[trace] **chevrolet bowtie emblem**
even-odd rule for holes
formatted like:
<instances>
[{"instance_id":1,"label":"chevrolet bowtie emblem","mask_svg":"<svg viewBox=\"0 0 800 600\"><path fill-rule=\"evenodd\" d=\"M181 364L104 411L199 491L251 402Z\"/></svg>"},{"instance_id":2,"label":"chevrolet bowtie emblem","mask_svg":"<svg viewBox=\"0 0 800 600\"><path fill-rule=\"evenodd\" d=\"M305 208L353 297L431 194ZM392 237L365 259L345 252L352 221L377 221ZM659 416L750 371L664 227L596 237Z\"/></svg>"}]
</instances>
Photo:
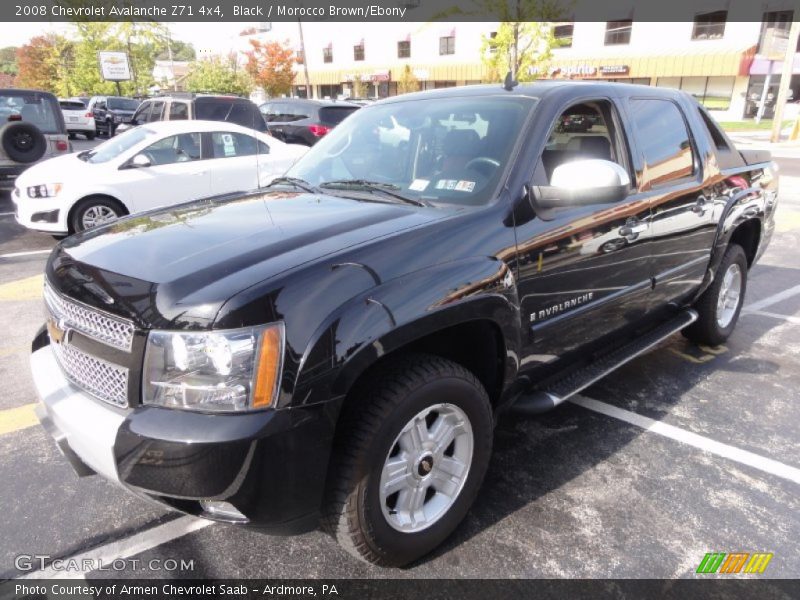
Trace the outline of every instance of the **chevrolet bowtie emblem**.
<instances>
[{"instance_id":1,"label":"chevrolet bowtie emblem","mask_svg":"<svg viewBox=\"0 0 800 600\"><path fill-rule=\"evenodd\" d=\"M52 342L64 345L69 345L72 330L66 326L63 320L57 321L53 318L47 318L47 328L49 336Z\"/></svg>"}]
</instances>

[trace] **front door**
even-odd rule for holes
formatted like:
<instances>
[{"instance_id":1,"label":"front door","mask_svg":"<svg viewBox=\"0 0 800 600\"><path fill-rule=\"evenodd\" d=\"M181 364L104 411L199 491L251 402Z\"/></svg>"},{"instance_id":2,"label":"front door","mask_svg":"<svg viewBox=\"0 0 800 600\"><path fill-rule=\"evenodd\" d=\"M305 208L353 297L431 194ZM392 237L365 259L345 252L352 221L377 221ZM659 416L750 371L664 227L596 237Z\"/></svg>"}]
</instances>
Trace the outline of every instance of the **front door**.
<instances>
[{"instance_id":1,"label":"front door","mask_svg":"<svg viewBox=\"0 0 800 600\"><path fill-rule=\"evenodd\" d=\"M641 318L647 306L652 284L649 274L647 244L650 210L647 200L640 197L632 184L630 196L619 202L541 211L526 223L517 223L519 290L523 324L528 333L521 368L536 367L554 360L564 354ZM586 159L601 159L616 162L632 174L629 153L616 107L610 99L595 99L565 108L554 121L546 147L536 164L533 185L548 185L553 169L564 162Z\"/></svg>"}]
</instances>

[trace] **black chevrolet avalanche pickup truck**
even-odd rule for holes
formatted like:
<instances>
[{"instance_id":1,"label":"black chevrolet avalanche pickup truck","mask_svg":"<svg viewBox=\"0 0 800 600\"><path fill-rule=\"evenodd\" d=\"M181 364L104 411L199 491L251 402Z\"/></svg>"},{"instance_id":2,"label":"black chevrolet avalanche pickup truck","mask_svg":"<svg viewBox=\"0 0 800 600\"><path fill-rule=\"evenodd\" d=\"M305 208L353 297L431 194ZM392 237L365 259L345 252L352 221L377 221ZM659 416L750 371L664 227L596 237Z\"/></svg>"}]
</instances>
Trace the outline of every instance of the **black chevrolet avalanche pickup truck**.
<instances>
[{"instance_id":1,"label":"black chevrolet avalanche pickup truck","mask_svg":"<svg viewBox=\"0 0 800 600\"><path fill-rule=\"evenodd\" d=\"M61 241L47 261L44 294L48 319L32 344L32 372L40 399L39 418L79 475L100 474L136 494L188 514L276 533L302 532L321 525L353 555L379 565L404 565L430 552L453 531L473 504L489 463L497 414L508 407L527 414L548 410L679 330L697 343L720 344L732 333L742 305L749 270L763 253L773 233L778 187L776 168L767 152L737 151L701 105L684 92L612 83L545 82L522 86L511 83L406 94L357 110L266 189L138 214ZM562 127L579 115L585 128Z\"/></svg>"}]
</instances>

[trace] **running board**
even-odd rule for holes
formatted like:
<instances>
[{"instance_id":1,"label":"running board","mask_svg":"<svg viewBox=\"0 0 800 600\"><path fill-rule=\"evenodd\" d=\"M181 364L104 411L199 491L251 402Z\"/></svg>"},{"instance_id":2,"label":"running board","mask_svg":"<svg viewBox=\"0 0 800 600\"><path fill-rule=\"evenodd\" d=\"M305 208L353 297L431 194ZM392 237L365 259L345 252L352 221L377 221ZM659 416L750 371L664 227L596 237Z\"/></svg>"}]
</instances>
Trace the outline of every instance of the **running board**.
<instances>
[{"instance_id":1,"label":"running board","mask_svg":"<svg viewBox=\"0 0 800 600\"><path fill-rule=\"evenodd\" d=\"M527 414L539 414L551 410L575 394L583 390L621 366L651 349L667 338L696 321L698 317L696 310L688 309L640 337L610 353L599 358L586 366L563 377L549 384L544 388L532 391L519 397L510 408L513 412Z\"/></svg>"}]
</instances>

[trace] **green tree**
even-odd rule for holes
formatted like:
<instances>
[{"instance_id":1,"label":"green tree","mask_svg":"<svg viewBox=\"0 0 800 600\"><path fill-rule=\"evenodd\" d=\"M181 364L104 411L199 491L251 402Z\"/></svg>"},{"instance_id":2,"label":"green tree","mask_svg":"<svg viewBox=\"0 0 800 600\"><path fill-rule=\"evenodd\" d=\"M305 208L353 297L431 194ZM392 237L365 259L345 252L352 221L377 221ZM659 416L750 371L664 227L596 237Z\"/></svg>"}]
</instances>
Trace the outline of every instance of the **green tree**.
<instances>
[{"instance_id":1,"label":"green tree","mask_svg":"<svg viewBox=\"0 0 800 600\"><path fill-rule=\"evenodd\" d=\"M520 81L529 81L534 79L551 57L551 50L555 43L552 24L543 22L501 22L494 37L482 36L482 43L481 47L482 61L488 72L489 81L501 81L507 72L511 72L513 78Z\"/></svg>"},{"instance_id":2,"label":"green tree","mask_svg":"<svg viewBox=\"0 0 800 600\"><path fill-rule=\"evenodd\" d=\"M16 59L16 54L17 48L9 45L8 47L0 48L0 72L9 75L16 76L18 71Z\"/></svg>"},{"instance_id":3,"label":"green tree","mask_svg":"<svg viewBox=\"0 0 800 600\"><path fill-rule=\"evenodd\" d=\"M196 52L194 46L190 43L179 40L171 40L172 60L177 61L192 61L196 59ZM170 60L169 48L165 47L156 55L156 60L162 61L166 61Z\"/></svg>"},{"instance_id":4,"label":"green tree","mask_svg":"<svg viewBox=\"0 0 800 600\"><path fill-rule=\"evenodd\" d=\"M103 80L100 72L98 55L99 51L119 51L123 50L121 43L113 37L114 23L81 21L73 24L77 38L73 50L72 67L66 75L70 86L76 93L85 93L89 95L95 95L116 94L116 88L114 83ZM122 90L130 92L130 88L126 83Z\"/></svg>"},{"instance_id":5,"label":"green tree","mask_svg":"<svg viewBox=\"0 0 800 600\"><path fill-rule=\"evenodd\" d=\"M188 91L203 92L227 93L243 96L247 96L253 88L253 84L248 74L238 67L234 56L224 58L216 58L198 61L192 64L186 82Z\"/></svg>"},{"instance_id":6,"label":"green tree","mask_svg":"<svg viewBox=\"0 0 800 600\"><path fill-rule=\"evenodd\" d=\"M409 65L405 65L401 75L397 83L398 93L401 94L418 91L420 88L418 79Z\"/></svg>"}]
</instances>

